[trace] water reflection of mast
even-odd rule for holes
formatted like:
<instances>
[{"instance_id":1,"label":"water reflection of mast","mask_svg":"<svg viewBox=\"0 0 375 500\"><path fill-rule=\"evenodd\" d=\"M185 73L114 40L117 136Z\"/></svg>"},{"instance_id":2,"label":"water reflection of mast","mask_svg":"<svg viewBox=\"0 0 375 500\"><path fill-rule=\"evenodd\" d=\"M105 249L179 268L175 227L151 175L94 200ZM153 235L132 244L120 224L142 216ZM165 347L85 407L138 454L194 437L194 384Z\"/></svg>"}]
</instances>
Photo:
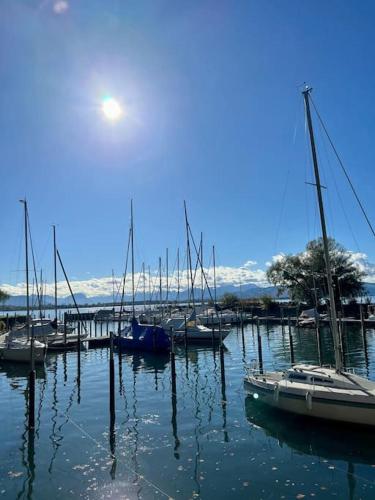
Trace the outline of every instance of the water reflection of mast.
<instances>
[{"instance_id":1,"label":"water reflection of mast","mask_svg":"<svg viewBox=\"0 0 375 500\"><path fill-rule=\"evenodd\" d=\"M22 463L25 468L27 473L23 482L21 491L17 495L17 499L25 498L30 499L32 498L33 488L33 484L35 477L35 448L34 444L35 438L35 434L34 429L28 426L28 409L29 387L29 382L24 392L25 400L25 410L24 431L22 435L22 439L23 443L21 451L22 451Z\"/></svg>"},{"instance_id":2,"label":"water reflection of mast","mask_svg":"<svg viewBox=\"0 0 375 500\"><path fill-rule=\"evenodd\" d=\"M50 436L51 441L53 446L53 450L48 471L51 473L52 471L53 465L57 455L58 450L63 440L63 435L61 431L66 424L69 420L69 413L74 401L75 392L78 387L77 381L73 388L69 398L67 407L65 413L65 420L58 426L56 432L58 410L57 403L58 405L57 392L57 357L56 359L56 364L54 376L53 399L53 409L55 410L55 414L52 418L53 423L52 432ZM59 437L56 433L60 433Z\"/></svg>"},{"instance_id":3,"label":"water reflection of mast","mask_svg":"<svg viewBox=\"0 0 375 500\"><path fill-rule=\"evenodd\" d=\"M174 457L178 460L180 457L178 450L180 443L178 436L177 425L177 392L176 381L175 362L174 343L172 343L171 362L171 391L172 413L172 417L171 421L172 425L172 431L174 439Z\"/></svg>"},{"instance_id":4,"label":"water reflection of mast","mask_svg":"<svg viewBox=\"0 0 375 500\"><path fill-rule=\"evenodd\" d=\"M197 489L196 494L200 496L201 485L199 481L199 474L198 467L200 456L200 445L198 436L200 427L202 422L202 418L200 416L200 411L199 396L198 385L199 377L198 362L195 366L194 372L196 376L195 383L194 392L195 400L196 404L194 418L198 421L198 425L194 427L194 431L196 446L196 450L194 468L194 480L197 485Z\"/></svg>"},{"instance_id":5,"label":"water reflection of mast","mask_svg":"<svg viewBox=\"0 0 375 500\"><path fill-rule=\"evenodd\" d=\"M50 464L48 471L51 475L54 460L59 446L59 442L63 437L57 438L56 433L57 420L58 414L57 401L57 355L55 361L53 375L54 373L54 379L52 392L53 396L52 411L53 412L52 419L52 429L51 433L49 437L52 444L53 452L51 459Z\"/></svg>"},{"instance_id":6,"label":"water reflection of mast","mask_svg":"<svg viewBox=\"0 0 375 500\"><path fill-rule=\"evenodd\" d=\"M136 378L137 368L134 362L134 356L133 358L133 415L134 423L133 427L135 439L134 440L134 452L133 456L135 476L134 481L133 479L134 484L139 486L137 490L137 498L140 498L141 490L142 492L142 487L139 480L139 466L137 458L138 444L138 438L139 434L138 429L138 420L136 406L137 406L136 389Z\"/></svg>"}]
</instances>

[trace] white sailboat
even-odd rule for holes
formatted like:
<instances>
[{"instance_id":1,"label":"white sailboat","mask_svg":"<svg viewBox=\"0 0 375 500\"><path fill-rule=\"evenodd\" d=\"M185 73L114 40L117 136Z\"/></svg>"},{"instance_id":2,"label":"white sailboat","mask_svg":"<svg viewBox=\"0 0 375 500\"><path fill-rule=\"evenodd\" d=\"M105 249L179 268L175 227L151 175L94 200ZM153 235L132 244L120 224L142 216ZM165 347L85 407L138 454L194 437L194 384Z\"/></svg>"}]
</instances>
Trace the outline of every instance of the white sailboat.
<instances>
[{"instance_id":1,"label":"white sailboat","mask_svg":"<svg viewBox=\"0 0 375 500\"><path fill-rule=\"evenodd\" d=\"M46 345L43 343L36 340L27 340L27 338L15 338L10 334L6 334L0 337L0 360L5 361L28 363L30 363L31 349L31 343L33 343L33 354L35 363L44 363L46 351Z\"/></svg>"},{"instance_id":2,"label":"white sailboat","mask_svg":"<svg viewBox=\"0 0 375 500\"><path fill-rule=\"evenodd\" d=\"M335 359L335 368L326 368L318 366L300 364L292 367L284 372L257 373L249 370L244 382L245 391L254 397L272 406L289 412L353 424L361 424L375 426L375 382L343 370L342 365L342 355L330 265L327 234L319 171L309 103L310 88L306 88L303 92L310 139L320 216L324 249L330 305L330 317L333 336Z\"/></svg>"},{"instance_id":3,"label":"white sailboat","mask_svg":"<svg viewBox=\"0 0 375 500\"><path fill-rule=\"evenodd\" d=\"M29 293L29 270L28 247L28 217L27 204L26 200L22 200L24 207L24 220L25 242L26 274L26 303L27 307L26 312L26 317L25 336L16 337L13 333L13 331L8 332L0 337L0 360L16 362L30 363L33 368L33 363L43 363L46 355L46 344L38 341L34 339L34 329L31 325L30 318Z\"/></svg>"},{"instance_id":4,"label":"white sailboat","mask_svg":"<svg viewBox=\"0 0 375 500\"><path fill-rule=\"evenodd\" d=\"M229 333L229 329L207 327L201 324L194 310L189 317L185 321L185 317L178 316L172 317L162 322L162 325L166 331L173 331L175 340L177 341L184 341L185 337L189 342L219 342L224 340Z\"/></svg>"}]
</instances>

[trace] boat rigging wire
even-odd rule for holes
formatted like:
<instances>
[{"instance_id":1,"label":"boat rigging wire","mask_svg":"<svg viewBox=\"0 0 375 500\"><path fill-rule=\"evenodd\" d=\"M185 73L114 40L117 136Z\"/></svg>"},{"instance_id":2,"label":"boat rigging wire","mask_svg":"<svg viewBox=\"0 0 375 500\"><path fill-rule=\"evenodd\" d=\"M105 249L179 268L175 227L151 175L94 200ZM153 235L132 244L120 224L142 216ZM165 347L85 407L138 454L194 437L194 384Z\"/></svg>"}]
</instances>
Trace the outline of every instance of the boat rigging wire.
<instances>
[{"instance_id":1,"label":"boat rigging wire","mask_svg":"<svg viewBox=\"0 0 375 500\"><path fill-rule=\"evenodd\" d=\"M374 228L371 223L364 207L360 200L358 195L353 184L345 167L332 140L324 123L321 117L313 100L310 94L310 99L319 121L326 135L336 157L340 165L347 180L352 191L361 210L372 233L375 238L375 232Z\"/></svg>"}]
</instances>

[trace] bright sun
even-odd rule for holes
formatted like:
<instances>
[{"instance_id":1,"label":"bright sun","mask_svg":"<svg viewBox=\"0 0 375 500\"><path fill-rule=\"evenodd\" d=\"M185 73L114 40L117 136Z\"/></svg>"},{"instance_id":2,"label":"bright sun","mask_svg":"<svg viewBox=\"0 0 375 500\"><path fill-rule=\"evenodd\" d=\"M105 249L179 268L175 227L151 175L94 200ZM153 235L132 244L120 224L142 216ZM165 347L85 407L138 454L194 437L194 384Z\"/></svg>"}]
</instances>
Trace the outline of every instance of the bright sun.
<instances>
[{"instance_id":1,"label":"bright sun","mask_svg":"<svg viewBox=\"0 0 375 500\"><path fill-rule=\"evenodd\" d=\"M111 121L118 121L121 117L123 115L123 111L118 101L115 99L111 97L105 97L102 101L101 109L105 118Z\"/></svg>"}]
</instances>

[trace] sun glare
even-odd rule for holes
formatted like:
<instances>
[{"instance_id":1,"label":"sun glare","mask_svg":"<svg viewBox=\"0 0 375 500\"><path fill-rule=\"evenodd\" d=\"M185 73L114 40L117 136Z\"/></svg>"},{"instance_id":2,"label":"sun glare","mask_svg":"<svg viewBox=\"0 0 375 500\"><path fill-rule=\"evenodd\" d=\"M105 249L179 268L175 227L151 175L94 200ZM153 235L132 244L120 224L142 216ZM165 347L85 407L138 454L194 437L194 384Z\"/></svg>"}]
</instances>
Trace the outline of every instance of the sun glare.
<instances>
[{"instance_id":1,"label":"sun glare","mask_svg":"<svg viewBox=\"0 0 375 500\"><path fill-rule=\"evenodd\" d=\"M107 120L113 121L117 121L122 117L123 113L123 111L118 101L115 99L111 97L105 97L102 101L101 109L104 116Z\"/></svg>"}]
</instances>

